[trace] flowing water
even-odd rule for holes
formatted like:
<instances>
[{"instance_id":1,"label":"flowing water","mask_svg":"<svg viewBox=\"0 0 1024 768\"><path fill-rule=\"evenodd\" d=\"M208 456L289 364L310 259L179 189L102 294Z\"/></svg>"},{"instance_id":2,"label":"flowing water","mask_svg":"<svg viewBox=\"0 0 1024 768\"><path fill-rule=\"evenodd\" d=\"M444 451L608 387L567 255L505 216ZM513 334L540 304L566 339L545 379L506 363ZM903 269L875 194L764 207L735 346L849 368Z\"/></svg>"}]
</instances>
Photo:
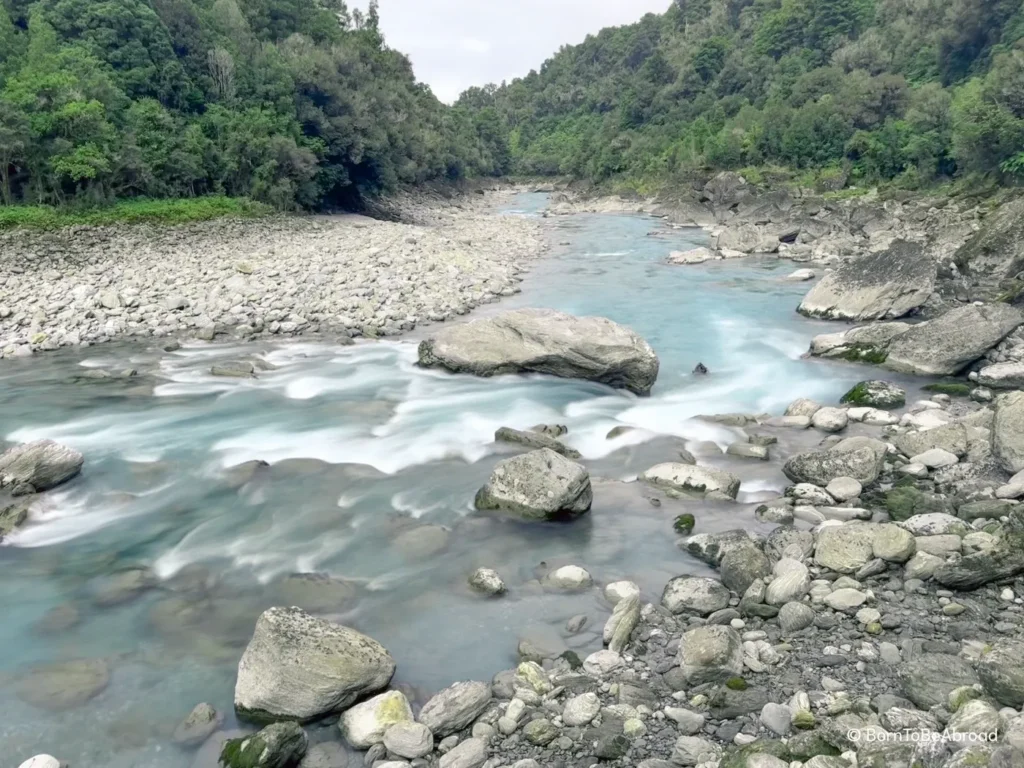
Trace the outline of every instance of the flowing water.
<instances>
[{"instance_id":1,"label":"flowing water","mask_svg":"<svg viewBox=\"0 0 1024 768\"><path fill-rule=\"evenodd\" d=\"M670 521L684 508L696 512L700 531L756 526L749 504L784 487L777 463L729 461L720 452L739 432L693 417L720 412L779 412L798 395L833 401L866 371L801 359L811 336L822 328L792 311L807 286L783 281L792 266L776 260L743 260L677 268L663 263L668 252L704 242L699 230L671 230L649 216L581 215L551 220L552 253L535 265L517 296L480 311L540 305L579 314L600 314L631 326L648 339L661 357L661 374L652 397L640 398L592 384L524 375L482 380L416 369L416 338L341 346L314 343L190 344L171 354L140 345L110 346L1 363L2 437L11 442L47 437L77 447L87 456L84 474L37 504L28 524L0 548L0 695L3 766L44 751L69 759L76 768L189 767L194 757L169 744L172 728L201 700L231 716L235 666L260 611L276 603L300 600L379 639L399 661L396 681L421 696L459 679L486 679L515 662L517 642L524 634L540 645L596 651L607 608L597 590L577 596L546 593L536 579L556 564L576 563L589 569L599 584L629 577L653 600L670 577L704 568L676 547ZM564 424L595 478L595 505L590 516L568 525L525 525L473 513L472 496L505 450L491 441L498 426L525 428L541 422ZM733 469L745 479L739 505L673 502L651 505L651 492L627 480L686 445L704 462ZM25 673L36 664L103 657L112 669L108 686L84 704L57 713L25 704ZM137 566L152 568L159 583L132 600L110 597L111 575ZM465 579L479 565L497 568L509 586L509 596L490 601L470 594ZM210 363L255 356L274 366L251 381L214 378ZM340 581L297 594L285 576L318 571ZM133 380L75 380L87 367L141 371ZM546 201L542 195L523 195L514 214L535 216ZM572 638L562 629L569 616L588 614L588 628ZM611 441L607 432L623 424L637 428ZM817 437L780 434L787 447ZM712 370L708 377L690 375L698 361Z\"/></svg>"}]
</instances>

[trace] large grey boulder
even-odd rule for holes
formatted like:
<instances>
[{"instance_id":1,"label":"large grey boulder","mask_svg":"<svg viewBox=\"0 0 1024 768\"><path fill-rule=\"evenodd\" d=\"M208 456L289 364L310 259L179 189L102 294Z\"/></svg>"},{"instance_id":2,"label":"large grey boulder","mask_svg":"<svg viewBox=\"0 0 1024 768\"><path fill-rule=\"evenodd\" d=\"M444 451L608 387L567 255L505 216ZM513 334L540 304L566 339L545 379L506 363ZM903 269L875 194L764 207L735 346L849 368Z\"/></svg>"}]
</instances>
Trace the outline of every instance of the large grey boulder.
<instances>
[{"instance_id":1,"label":"large grey boulder","mask_svg":"<svg viewBox=\"0 0 1024 768\"><path fill-rule=\"evenodd\" d=\"M997 389L1019 389L1024 388L1024 363L1018 362L1005 362L986 366L979 371L977 383L981 386Z\"/></svg>"},{"instance_id":2,"label":"large grey boulder","mask_svg":"<svg viewBox=\"0 0 1024 768\"><path fill-rule=\"evenodd\" d=\"M871 438L863 437L851 437L824 451L803 453L792 457L784 464L783 471L790 480L797 483L809 483L823 487L838 477L850 477L866 486L874 482L882 472L888 448L885 443Z\"/></svg>"},{"instance_id":3,"label":"large grey boulder","mask_svg":"<svg viewBox=\"0 0 1024 768\"><path fill-rule=\"evenodd\" d=\"M743 669L743 657L742 642L738 633L730 627L721 625L711 625L697 628L684 633L680 641L677 659L684 678L689 686L695 686L710 682L723 682L729 678L740 674Z\"/></svg>"},{"instance_id":4,"label":"large grey boulder","mask_svg":"<svg viewBox=\"0 0 1024 768\"><path fill-rule=\"evenodd\" d=\"M1003 639L996 642L992 647L982 654L977 666L979 676L987 694L1003 705L1019 709L1024 705L1024 642L1010 639Z\"/></svg>"},{"instance_id":5,"label":"large grey boulder","mask_svg":"<svg viewBox=\"0 0 1024 768\"><path fill-rule=\"evenodd\" d=\"M1007 472L1016 473L1024 469L1024 392L1011 392L997 398L993 431L993 453Z\"/></svg>"},{"instance_id":6,"label":"large grey boulder","mask_svg":"<svg viewBox=\"0 0 1024 768\"><path fill-rule=\"evenodd\" d=\"M705 616L728 606L731 593L717 580L704 577L681 576L672 579L667 583L662 596L662 605L673 614L690 612Z\"/></svg>"},{"instance_id":7,"label":"large grey boulder","mask_svg":"<svg viewBox=\"0 0 1024 768\"><path fill-rule=\"evenodd\" d=\"M425 703L419 715L418 721L429 728L436 738L443 738L464 729L478 717L489 705L492 699L492 689L490 684L477 681L457 682L438 693Z\"/></svg>"},{"instance_id":8,"label":"large grey boulder","mask_svg":"<svg viewBox=\"0 0 1024 768\"><path fill-rule=\"evenodd\" d=\"M1014 286L1014 280L1024 268L1024 198L1020 198L1000 207L998 211L988 216L978 233L955 253L954 262L971 286L971 297L991 300Z\"/></svg>"},{"instance_id":9,"label":"large grey boulder","mask_svg":"<svg viewBox=\"0 0 1024 768\"><path fill-rule=\"evenodd\" d=\"M0 487L22 488L26 490L43 491L53 488L73 478L79 474L84 463L84 456L75 449L44 439L11 447L0 456Z\"/></svg>"},{"instance_id":10,"label":"large grey boulder","mask_svg":"<svg viewBox=\"0 0 1024 768\"><path fill-rule=\"evenodd\" d=\"M852 328L841 332L817 335L813 338L810 347L811 356L857 360L864 360L868 362L876 362L884 356L884 351L892 340L907 331L912 325L902 322L880 322Z\"/></svg>"},{"instance_id":11,"label":"large grey boulder","mask_svg":"<svg viewBox=\"0 0 1024 768\"><path fill-rule=\"evenodd\" d=\"M954 375L982 357L1024 322L1024 318L1016 308L1001 303L979 306L973 305L957 308L935 319L914 326L894 339L888 346L884 367L898 372L923 375Z\"/></svg>"},{"instance_id":12,"label":"large grey boulder","mask_svg":"<svg viewBox=\"0 0 1024 768\"><path fill-rule=\"evenodd\" d=\"M967 432L963 424L954 422L929 429L909 432L893 435L891 439L896 448L907 457L917 456L936 449L945 451L961 458L967 454L968 446Z\"/></svg>"},{"instance_id":13,"label":"large grey boulder","mask_svg":"<svg viewBox=\"0 0 1024 768\"><path fill-rule=\"evenodd\" d=\"M593 498L590 477L585 468L553 451L545 448L503 460L496 465L486 485L478 491L475 500L476 509L487 511L498 510L530 520L539 520L577 517L589 511Z\"/></svg>"},{"instance_id":14,"label":"large grey boulder","mask_svg":"<svg viewBox=\"0 0 1024 768\"><path fill-rule=\"evenodd\" d=\"M694 494L702 496L708 493L717 492L736 499L740 486L740 479L728 472L713 468L696 466L679 463L663 463L650 468L640 475L640 480L651 485L681 492Z\"/></svg>"},{"instance_id":15,"label":"large grey boulder","mask_svg":"<svg viewBox=\"0 0 1024 768\"><path fill-rule=\"evenodd\" d=\"M516 373L541 373L559 377L590 380L644 395L649 393L657 377L660 362L650 345L635 332L608 319L597 317L578 317L547 309L519 309L445 328L419 345L419 364L424 367L440 367L456 373L468 373L484 377Z\"/></svg>"},{"instance_id":16,"label":"large grey boulder","mask_svg":"<svg viewBox=\"0 0 1024 768\"><path fill-rule=\"evenodd\" d=\"M936 277L936 264L921 245L898 240L886 251L869 253L843 263L814 286L798 307L799 313L812 317L858 321L881 319L893 319L905 316L925 303L934 290Z\"/></svg>"},{"instance_id":17,"label":"large grey boulder","mask_svg":"<svg viewBox=\"0 0 1024 768\"><path fill-rule=\"evenodd\" d=\"M239 715L256 720L292 720L307 722L344 709L362 697L386 688L397 666L388 651L374 640L350 628L309 615L300 608L277 608L268 609L258 619L254 633L239 663L234 699Z\"/></svg>"},{"instance_id":18,"label":"large grey boulder","mask_svg":"<svg viewBox=\"0 0 1024 768\"><path fill-rule=\"evenodd\" d=\"M874 541L879 527L877 524L856 522L822 529L816 536L814 558L816 563L838 573L850 574L856 572L874 558Z\"/></svg>"},{"instance_id":19,"label":"large grey boulder","mask_svg":"<svg viewBox=\"0 0 1024 768\"><path fill-rule=\"evenodd\" d=\"M951 691L964 686L970 687L979 682L978 677L971 665L961 657L943 654L923 653L902 664L898 671L904 694L907 698L923 710L946 705Z\"/></svg>"}]
</instances>

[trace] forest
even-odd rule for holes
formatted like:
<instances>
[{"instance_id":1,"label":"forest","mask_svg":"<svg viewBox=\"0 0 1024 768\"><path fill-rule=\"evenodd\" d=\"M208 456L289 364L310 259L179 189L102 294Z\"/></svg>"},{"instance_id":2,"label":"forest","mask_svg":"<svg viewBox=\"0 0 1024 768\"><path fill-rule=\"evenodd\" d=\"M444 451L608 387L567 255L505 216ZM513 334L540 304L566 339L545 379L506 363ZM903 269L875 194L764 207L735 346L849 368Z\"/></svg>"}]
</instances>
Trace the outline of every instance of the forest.
<instances>
[{"instance_id":1,"label":"forest","mask_svg":"<svg viewBox=\"0 0 1024 768\"><path fill-rule=\"evenodd\" d=\"M364 14L337 0L0 0L0 204L100 205L126 199L188 198L211 195L249 198L284 210L349 207L402 185L499 173L506 160L493 158L490 115L444 106L415 78L408 58L384 44L375 2Z\"/></svg>"},{"instance_id":2,"label":"forest","mask_svg":"<svg viewBox=\"0 0 1024 768\"><path fill-rule=\"evenodd\" d=\"M650 14L634 25L606 29L577 46L567 46L528 76L503 85L469 89L458 103L475 114L491 156L504 170L520 174L569 176L597 183L613 181L638 189L707 169L778 169L836 185L883 181L911 188L956 178L1013 184L1024 180L1024 2L1020 0L674 0L663 15Z\"/></svg>"}]
</instances>

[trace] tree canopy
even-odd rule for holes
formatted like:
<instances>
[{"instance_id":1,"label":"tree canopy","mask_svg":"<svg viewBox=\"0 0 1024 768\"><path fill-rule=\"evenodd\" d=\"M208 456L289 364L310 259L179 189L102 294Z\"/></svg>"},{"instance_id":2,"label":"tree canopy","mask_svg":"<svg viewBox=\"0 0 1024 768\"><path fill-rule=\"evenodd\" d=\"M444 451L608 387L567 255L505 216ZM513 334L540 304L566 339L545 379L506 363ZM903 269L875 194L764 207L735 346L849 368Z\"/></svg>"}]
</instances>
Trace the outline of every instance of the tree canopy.
<instances>
[{"instance_id":1,"label":"tree canopy","mask_svg":"<svg viewBox=\"0 0 1024 768\"><path fill-rule=\"evenodd\" d=\"M1024 2L1020 0L674 0L663 15L649 14L634 25L606 29L577 46L567 46L526 77L496 86L469 89L458 104L488 121L488 145L495 146L495 130L503 126L511 165L518 173L568 175L597 182L615 179L638 184L698 169L776 165L796 169L836 168L854 179L895 179L910 186L959 174L988 174L1007 182L1024 177Z\"/></svg>"},{"instance_id":2,"label":"tree canopy","mask_svg":"<svg viewBox=\"0 0 1024 768\"><path fill-rule=\"evenodd\" d=\"M415 79L408 58L387 46L380 31L376 2L363 14L339 0L0 0L0 201L59 204L75 200L102 202L128 197L184 197L212 194L250 197L286 209L356 204L363 195L385 192L400 184L508 171L511 160L504 125L496 113L446 107Z\"/></svg>"}]
</instances>

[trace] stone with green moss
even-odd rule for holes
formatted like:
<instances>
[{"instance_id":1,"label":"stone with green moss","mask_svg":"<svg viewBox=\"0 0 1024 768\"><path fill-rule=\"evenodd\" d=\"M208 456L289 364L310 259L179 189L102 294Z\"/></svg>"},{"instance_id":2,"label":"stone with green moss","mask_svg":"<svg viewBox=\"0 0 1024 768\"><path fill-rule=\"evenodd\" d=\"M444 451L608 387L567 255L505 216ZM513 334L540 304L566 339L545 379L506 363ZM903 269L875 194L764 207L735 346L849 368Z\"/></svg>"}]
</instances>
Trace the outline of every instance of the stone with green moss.
<instances>
[{"instance_id":1,"label":"stone with green moss","mask_svg":"<svg viewBox=\"0 0 1024 768\"><path fill-rule=\"evenodd\" d=\"M886 409L900 408L906 404L906 391L891 382L872 380L858 383L842 397L841 402L848 405Z\"/></svg>"},{"instance_id":2,"label":"stone with green moss","mask_svg":"<svg viewBox=\"0 0 1024 768\"><path fill-rule=\"evenodd\" d=\"M690 535L695 527L695 519L692 514L686 513L676 517L673 523L674 530L681 535Z\"/></svg>"},{"instance_id":3,"label":"stone with green moss","mask_svg":"<svg viewBox=\"0 0 1024 768\"><path fill-rule=\"evenodd\" d=\"M965 383L959 382L936 382L923 387L923 391L939 394L945 394L954 397L960 397L965 398L969 397L972 390L971 386Z\"/></svg>"},{"instance_id":4,"label":"stone with green moss","mask_svg":"<svg viewBox=\"0 0 1024 768\"><path fill-rule=\"evenodd\" d=\"M871 345L861 344L851 344L836 355L837 358L851 362L862 362L876 365L880 365L886 361L887 355L884 350Z\"/></svg>"},{"instance_id":5,"label":"stone with green moss","mask_svg":"<svg viewBox=\"0 0 1024 768\"><path fill-rule=\"evenodd\" d=\"M793 758L786 744L773 740L759 740L739 748L731 750L725 755L720 763L718 768L747 768L748 760L752 757L758 755L770 755L789 763Z\"/></svg>"},{"instance_id":6,"label":"stone with green moss","mask_svg":"<svg viewBox=\"0 0 1024 768\"><path fill-rule=\"evenodd\" d=\"M811 730L804 730L793 735L788 741L787 745L793 760L806 761L819 756L831 757L840 755L840 750L828 742L819 734Z\"/></svg>"},{"instance_id":7,"label":"stone with green moss","mask_svg":"<svg viewBox=\"0 0 1024 768\"><path fill-rule=\"evenodd\" d=\"M892 520L899 522L906 520L913 516L932 513L955 514L952 503L947 499L928 493L924 492L913 486L900 486L890 489L885 495L885 507Z\"/></svg>"},{"instance_id":8,"label":"stone with green moss","mask_svg":"<svg viewBox=\"0 0 1024 768\"><path fill-rule=\"evenodd\" d=\"M948 703L950 712L955 713L965 704L970 701L980 698L982 694L978 690L971 686L962 686L955 689L949 693Z\"/></svg>"},{"instance_id":9,"label":"stone with green moss","mask_svg":"<svg viewBox=\"0 0 1024 768\"><path fill-rule=\"evenodd\" d=\"M734 676L728 679L725 684L730 690L739 691L743 691L748 688L748 684L743 677Z\"/></svg>"},{"instance_id":10,"label":"stone with green moss","mask_svg":"<svg viewBox=\"0 0 1024 768\"><path fill-rule=\"evenodd\" d=\"M816 724L816 720L813 714L807 710L799 710L794 713L791 719L792 724L796 729L806 730L814 728Z\"/></svg>"},{"instance_id":11,"label":"stone with green moss","mask_svg":"<svg viewBox=\"0 0 1024 768\"><path fill-rule=\"evenodd\" d=\"M298 763L305 754L308 744L307 737L303 729L293 721L271 724L254 735L226 741L220 754L219 763L224 768L290 768Z\"/></svg>"}]
</instances>

